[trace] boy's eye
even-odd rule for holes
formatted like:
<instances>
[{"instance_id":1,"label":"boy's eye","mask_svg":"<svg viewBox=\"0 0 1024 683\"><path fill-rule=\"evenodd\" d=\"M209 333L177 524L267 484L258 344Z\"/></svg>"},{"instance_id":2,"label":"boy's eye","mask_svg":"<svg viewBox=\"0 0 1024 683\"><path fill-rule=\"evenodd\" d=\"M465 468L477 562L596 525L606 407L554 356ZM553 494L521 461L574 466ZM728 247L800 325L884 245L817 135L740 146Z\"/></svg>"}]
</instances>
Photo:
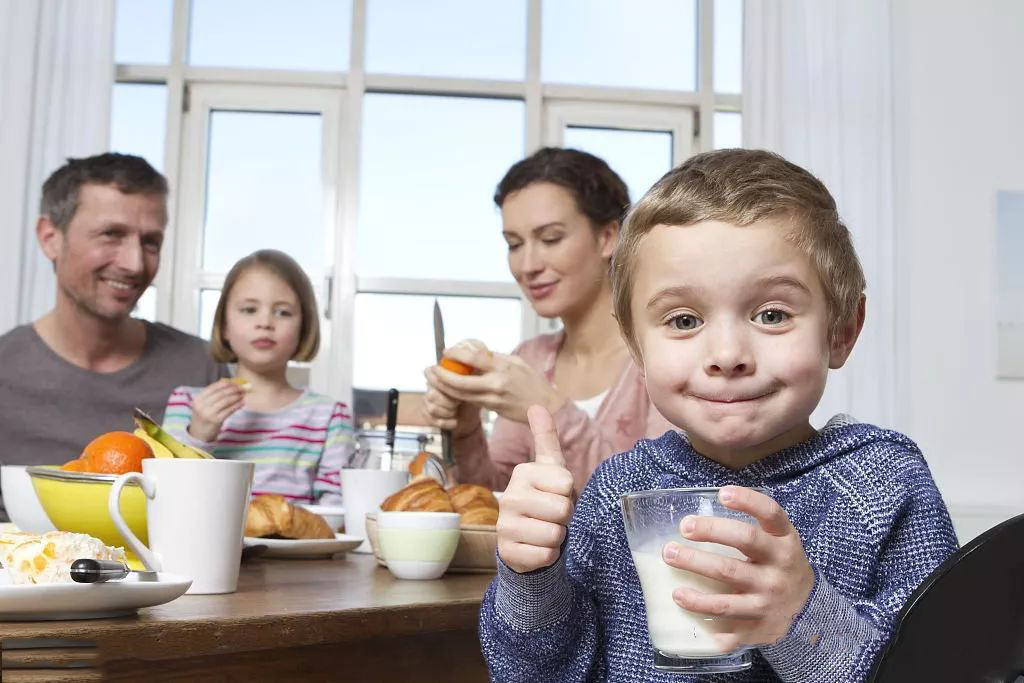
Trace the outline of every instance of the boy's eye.
<instances>
[{"instance_id":1,"label":"boy's eye","mask_svg":"<svg viewBox=\"0 0 1024 683\"><path fill-rule=\"evenodd\" d=\"M704 323L699 317L691 314L680 314L672 318L669 323L674 329L682 331L690 331L695 329Z\"/></svg>"},{"instance_id":2,"label":"boy's eye","mask_svg":"<svg viewBox=\"0 0 1024 683\"><path fill-rule=\"evenodd\" d=\"M754 320L760 324L772 326L781 324L790 318L789 314L776 309L769 309L759 312L754 316Z\"/></svg>"}]
</instances>

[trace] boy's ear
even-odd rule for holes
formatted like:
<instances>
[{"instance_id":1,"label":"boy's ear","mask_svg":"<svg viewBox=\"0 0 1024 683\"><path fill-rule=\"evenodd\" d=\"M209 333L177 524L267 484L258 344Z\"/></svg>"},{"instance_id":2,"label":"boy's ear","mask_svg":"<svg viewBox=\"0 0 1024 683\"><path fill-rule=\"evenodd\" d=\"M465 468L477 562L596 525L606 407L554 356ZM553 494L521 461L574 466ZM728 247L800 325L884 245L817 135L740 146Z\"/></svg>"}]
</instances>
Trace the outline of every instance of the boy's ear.
<instances>
[{"instance_id":1,"label":"boy's ear","mask_svg":"<svg viewBox=\"0 0 1024 683\"><path fill-rule=\"evenodd\" d=\"M866 295L861 294L855 313L837 329L830 341L829 364L829 369L839 369L845 364L863 327L866 310Z\"/></svg>"}]
</instances>

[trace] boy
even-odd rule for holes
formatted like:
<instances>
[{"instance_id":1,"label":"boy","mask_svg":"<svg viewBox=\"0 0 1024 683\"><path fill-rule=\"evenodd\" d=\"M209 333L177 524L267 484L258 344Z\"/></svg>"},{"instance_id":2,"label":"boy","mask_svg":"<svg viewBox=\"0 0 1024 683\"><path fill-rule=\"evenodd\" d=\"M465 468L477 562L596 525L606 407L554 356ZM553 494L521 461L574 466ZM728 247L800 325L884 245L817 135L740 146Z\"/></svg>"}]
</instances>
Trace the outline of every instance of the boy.
<instances>
[{"instance_id":1,"label":"boy","mask_svg":"<svg viewBox=\"0 0 1024 683\"><path fill-rule=\"evenodd\" d=\"M864 278L848 233L826 188L806 170L764 151L724 150L695 156L660 180L628 215L614 259L613 288L616 317L660 413L686 433L668 432L600 465L573 508L571 474L564 468L549 414L534 406L529 415L537 446L537 462L518 465L500 504L498 527L499 572L481 607L481 643L494 681L805 681L818 683L863 681L892 630L893 619L909 595L957 546L949 516L918 447L901 434L836 416L818 433L808 421L822 394L828 369L842 367L851 352L864 321ZM744 644L757 646L750 669L729 674L685 676L654 670L640 585L626 541L618 497L629 491L680 487L721 487L722 503L755 517L759 526L689 516L679 525L682 537L737 547L750 561L715 556L668 542L663 550L664 562L726 583L732 592L715 596L677 587L671 597L684 610L728 619L733 629L717 641L725 652Z\"/></svg>"}]
</instances>

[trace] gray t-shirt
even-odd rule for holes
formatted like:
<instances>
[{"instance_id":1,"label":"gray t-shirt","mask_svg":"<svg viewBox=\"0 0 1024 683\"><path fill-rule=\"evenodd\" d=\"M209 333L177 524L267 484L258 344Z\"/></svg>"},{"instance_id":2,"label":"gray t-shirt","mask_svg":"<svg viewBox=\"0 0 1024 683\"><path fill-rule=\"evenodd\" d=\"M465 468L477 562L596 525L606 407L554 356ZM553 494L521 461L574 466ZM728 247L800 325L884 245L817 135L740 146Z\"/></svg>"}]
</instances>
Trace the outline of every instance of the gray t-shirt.
<instances>
[{"instance_id":1,"label":"gray t-shirt","mask_svg":"<svg viewBox=\"0 0 1024 683\"><path fill-rule=\"evenodd\" d=\"M205 341L163 324L145 322L146 338L142 354L133 364L113 373L97 373L73 365L56 354L40 337L32 325L19 326L0 337L0 461L4 464L60 464L78 457L86 444L100 434L115 430L134 431L133 409L137 406L161 423L168 397L174 388L181 385L204 386L228 374L226 368L212 359ZM0 517L6 517L0 500Z\"/></svg>"}]
</instances>

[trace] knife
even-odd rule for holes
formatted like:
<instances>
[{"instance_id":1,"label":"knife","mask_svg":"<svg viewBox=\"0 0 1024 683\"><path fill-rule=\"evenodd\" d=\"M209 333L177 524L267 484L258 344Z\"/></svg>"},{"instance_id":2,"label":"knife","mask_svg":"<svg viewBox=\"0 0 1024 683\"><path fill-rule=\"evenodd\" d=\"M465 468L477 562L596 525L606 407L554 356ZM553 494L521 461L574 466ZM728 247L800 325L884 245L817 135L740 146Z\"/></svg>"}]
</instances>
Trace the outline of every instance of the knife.
<instances>
[{"instance_id":1,"label":"knife","mask_svg":"<svg viewBox=\"0 0 1024 683\"><path fill-rule=\"evenodd\" d=\"M434 337L436 357L436 361L440 362L445 348L445 336L443 320L441 310L437 299L435 298L434 302L433 315ZM452 451L452 434L450 430L441 429L442 455L442 462L447 467L453 467L455 464Z\"/></svg>"},{"instance_id":2,"label":"knife","mask_svg":"<svg viewBox=\"0 0 1024 683\"><path fill-rule=\"evenodd\" d=\"M138 577L139 581L158 581L157 572L149 571L138 571L130 569L127 565L119 561L99 560L88 558L74 560L70 568L70 574L73 581L79 583L96 583L124 579L134 572Z\"/></svg>"}]
</instances>

